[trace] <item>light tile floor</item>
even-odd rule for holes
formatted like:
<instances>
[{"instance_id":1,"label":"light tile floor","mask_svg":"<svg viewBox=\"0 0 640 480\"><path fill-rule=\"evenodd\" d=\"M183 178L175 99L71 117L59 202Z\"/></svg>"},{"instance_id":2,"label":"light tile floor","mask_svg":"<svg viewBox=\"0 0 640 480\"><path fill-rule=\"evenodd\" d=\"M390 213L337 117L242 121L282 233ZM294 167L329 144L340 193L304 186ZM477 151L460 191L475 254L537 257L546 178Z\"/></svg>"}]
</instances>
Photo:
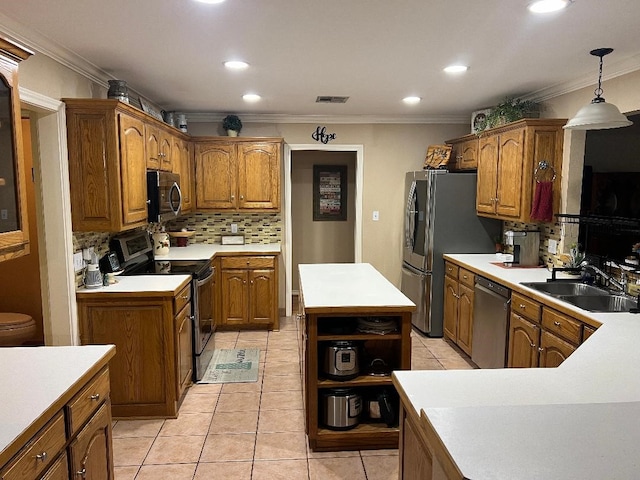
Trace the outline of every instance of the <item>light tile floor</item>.
<instances>
[{"instance_id":1,"label":"light tile floor","mask_svg":"<svg viewBox=\"0 0 640 480\"><path fill-rule=\"evenodd\" d=\"M200 384L190 387L176 419L158 420L120 420L114 422L113 435L115 474L117 480L210 480L214 479L237 480L325 480L338 479L361 480L396 480L398 476L398 450L371 450L315 453L309 450L305 436L296 317L281 318L281 330L276 332L222 332L215 335L215 348L260 348L261 356L258 381L254 383L218 384ZM412 369L466 369L475 367L459 349L442 339L428 338L414 331L412 335Z\"/></svg>"}]
</instances>

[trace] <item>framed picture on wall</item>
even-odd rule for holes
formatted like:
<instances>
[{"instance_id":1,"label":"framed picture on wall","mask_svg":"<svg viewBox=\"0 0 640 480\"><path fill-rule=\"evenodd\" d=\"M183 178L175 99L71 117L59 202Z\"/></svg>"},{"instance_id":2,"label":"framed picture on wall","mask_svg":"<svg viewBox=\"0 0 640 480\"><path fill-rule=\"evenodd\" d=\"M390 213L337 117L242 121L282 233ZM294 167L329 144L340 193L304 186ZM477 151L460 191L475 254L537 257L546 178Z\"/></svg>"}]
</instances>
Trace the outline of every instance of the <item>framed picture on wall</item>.
<instances>
[{"instance_id":1,"label":"framed picture on wall","mask_svg":"<svg viewBox=\"0 0 640 480\"><path fill-rule=\"evenodd\" d=\"M313 221L347 221L347 165L313 165Z\"/></svg>"}]
</instances>

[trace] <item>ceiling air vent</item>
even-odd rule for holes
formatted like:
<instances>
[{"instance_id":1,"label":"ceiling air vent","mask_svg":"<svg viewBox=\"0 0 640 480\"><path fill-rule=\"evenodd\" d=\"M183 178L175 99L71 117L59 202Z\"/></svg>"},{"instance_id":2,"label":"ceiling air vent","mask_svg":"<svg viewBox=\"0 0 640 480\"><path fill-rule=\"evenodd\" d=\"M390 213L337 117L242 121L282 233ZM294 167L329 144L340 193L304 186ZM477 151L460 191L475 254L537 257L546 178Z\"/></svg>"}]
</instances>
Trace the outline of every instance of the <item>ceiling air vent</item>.
<instances>
[{"instance_id":1,"label":"ceiling air vent","mask_svg":"<svg viewBox=\"0 0 640 480\"><path fill-rule=\"evenodd\" d=\"M349 98L348 96L317 96L316 101L316 103L346 103Z\"/></svg>"}]
</instances>

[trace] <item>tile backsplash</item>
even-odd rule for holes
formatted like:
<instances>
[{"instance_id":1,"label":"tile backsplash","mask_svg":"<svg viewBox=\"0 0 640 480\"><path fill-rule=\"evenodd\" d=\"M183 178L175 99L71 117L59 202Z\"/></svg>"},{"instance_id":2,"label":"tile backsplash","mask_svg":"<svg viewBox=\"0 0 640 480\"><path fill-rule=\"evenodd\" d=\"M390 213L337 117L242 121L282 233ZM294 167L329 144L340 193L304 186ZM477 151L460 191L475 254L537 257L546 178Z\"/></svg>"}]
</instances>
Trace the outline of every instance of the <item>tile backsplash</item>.
<instances>
[{"instance_id":1,"label":"tile backsplash","mask_svg":"<svg viewBox=\"0 0 640 480\"><path fill-rule=\"evenodd\" d=\"M554 265L558 266L562 264L560 257L561 252L558 249L558 253L554 255L548 252L549 239L556 240L560 245L561 233L562 229L560 223L549 223L531 224L519 222L507 221L503 221L503 232L508 230L525 231L531 231L540 230L540 238L539 255L545 265L549 268Z\"/></svg>"},{"instance_id":2,"label":"tile backsplash","mask_svg":"<svg viewBox=\"0 0 640 480\"><path fill-rule=\"evenodd\" d=\"M261 244L278 243L282 241L283 227L281 213L255 213L251 214L241 213L196 213L181 217L165 224L165 230L174 231L184 228L196 231L195 235L188 240L192 243L220 243L222 234L231 234L231 224L237 224L239 234L245 234L245 244ZM98 232L73 232L73 247L74 253L81 251L86 248L93 247L96 255L100 258L109 251L109 240L119 234ZM76 272L76 285L80 287L83 283L83 271ZM146 226L137 230L146 230Z\"/></svg>"}]
</instances>

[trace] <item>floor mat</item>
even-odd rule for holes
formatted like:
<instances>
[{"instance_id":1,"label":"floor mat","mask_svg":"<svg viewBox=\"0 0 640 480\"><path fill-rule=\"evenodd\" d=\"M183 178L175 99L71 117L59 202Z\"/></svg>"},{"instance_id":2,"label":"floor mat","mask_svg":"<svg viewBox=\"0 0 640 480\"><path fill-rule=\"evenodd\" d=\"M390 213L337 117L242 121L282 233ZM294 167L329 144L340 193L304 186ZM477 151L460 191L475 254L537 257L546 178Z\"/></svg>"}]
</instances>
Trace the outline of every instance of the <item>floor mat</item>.
<instances>
[{"instance_id":1,"label":"floor mat","mask_svg":"<svg viewBox=\"0 0 640 480\"><path fill-rule=\"evenodd\" d=\"M258 373L260 353L260 349L216 349L210 362L202 378L199 383L233 383L256 382L258 378Z\"/></svg>"}]
</instances>

